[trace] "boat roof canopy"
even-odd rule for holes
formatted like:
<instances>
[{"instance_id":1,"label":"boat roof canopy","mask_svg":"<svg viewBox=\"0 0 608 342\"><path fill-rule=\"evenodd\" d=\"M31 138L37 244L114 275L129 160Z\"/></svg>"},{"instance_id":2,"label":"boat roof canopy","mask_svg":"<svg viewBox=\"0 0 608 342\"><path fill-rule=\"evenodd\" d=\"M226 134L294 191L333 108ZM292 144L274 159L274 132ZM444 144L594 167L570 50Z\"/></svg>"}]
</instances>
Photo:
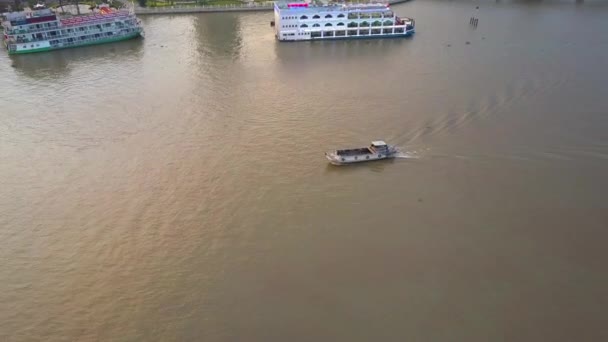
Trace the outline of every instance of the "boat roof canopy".
<instances>
[{"instance_id":1,"label":"boat roof canopy","mask_svg":"<svg viewBox=\"0 0 608 342\"><path fill-rule=\"evenodd\" d=\"M383 141L372 141L372 146L377 147L386 146L386 143Z\"/></svg>"}]
</instances>

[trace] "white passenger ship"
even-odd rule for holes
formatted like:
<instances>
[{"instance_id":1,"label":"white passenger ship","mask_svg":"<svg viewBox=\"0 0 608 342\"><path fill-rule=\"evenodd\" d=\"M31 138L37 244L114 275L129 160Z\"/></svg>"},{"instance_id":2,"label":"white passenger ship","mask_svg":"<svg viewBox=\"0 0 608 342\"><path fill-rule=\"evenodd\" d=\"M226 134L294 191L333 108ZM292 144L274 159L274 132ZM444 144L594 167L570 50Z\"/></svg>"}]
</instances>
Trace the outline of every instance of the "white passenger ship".
<instances>
[{"instance_id":1,"label":"white passenger ship","mask_svg":"<svg viewBox=\"0 0 608 342\"><path fill-rule=\"evenodd\" d=\"M401 37L408 36L414 33L415 21L409 18L401 18L395 15L388 4L380 3L361 4L327 3L304 1L290 1L280 0L275 3L274 11L275 19L275 35L279 41L288 41L361 38L394 37Z\"/></svg>"},{"instance_id":2,"label":"white passenger ship","mask_svg":"<svg viewBox=\"0 0 608 342\"><path fill-rule=\"evenodd\" d=\"M59 49L114 42L139 37L143 31L139 21L131 9L114 10L103 6L99 12L71 17L61 17L50 9L8 13L4 15L5 19L2 23L4 30L3 40L9 54L21 54L48 51Z\"/></svg>"}]
</instances>

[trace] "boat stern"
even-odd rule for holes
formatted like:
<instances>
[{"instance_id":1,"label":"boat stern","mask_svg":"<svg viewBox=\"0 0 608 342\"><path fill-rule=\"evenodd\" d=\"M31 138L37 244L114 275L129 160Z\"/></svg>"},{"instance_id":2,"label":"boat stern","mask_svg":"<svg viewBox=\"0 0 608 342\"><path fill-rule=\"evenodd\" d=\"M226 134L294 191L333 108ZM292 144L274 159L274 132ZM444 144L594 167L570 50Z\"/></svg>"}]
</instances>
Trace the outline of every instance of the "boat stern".
<instances>
[{"instance_id":1,"label":"boat stern","mask_svg":"<svg viewBox=\"0 0 608 342\"><path fill-rule=\"evenodd\" d=\"M336 151L329 151L331 152L326 152L325 155L326 159L332 164L337 165L341 165L344 163L340 160L342 159L337 155Z\"/></svg>"}]
</instances>

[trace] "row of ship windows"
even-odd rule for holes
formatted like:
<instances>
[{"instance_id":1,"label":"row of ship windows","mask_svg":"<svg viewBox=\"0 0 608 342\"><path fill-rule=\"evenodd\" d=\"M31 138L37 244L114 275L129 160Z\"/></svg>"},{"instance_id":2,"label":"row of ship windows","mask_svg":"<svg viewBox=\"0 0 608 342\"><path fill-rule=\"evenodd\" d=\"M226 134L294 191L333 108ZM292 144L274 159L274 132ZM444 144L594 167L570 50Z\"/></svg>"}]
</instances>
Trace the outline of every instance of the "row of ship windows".
<instances>
[{"instance_id":1,"label":"row of ship windows","mask_svg":"<svg viewBox=\"0 0 608 342\"><path fill-rule=\"evenodd\" d=\"M369 27L370 25L369 23L364 21L364 22L358 24L353 22L349 23L348 27ZM372 23L371 22L371 26L382 26L382 23L380 21L376 21ZM282 25L283 28L293 28L298 27L298 25ZM390 26L393 25L393 22L388 20L384 22L384 25ZM301 28L305 28L310 27L306 24L303 24L299 26ZM334 26L330 23L326 23L324 26L328 27L330 26ZM313 24L312 27L319 27L322 25L318 24ZM344 23L339 23L335 25L338 26L344 26Z\"/></svg>"},{"instance_id":2,"label":"row of ship windows","mask_svg":"<svg viewBox=\"0 0 608 342\"><path fill-rule=\"evenodd\" d=\"M286 16L288 17L283 17L281 18L282 20L297 19L297 16ZM330 14L326 14L324 18L329 19L333 18L334 17ZM302 20L308 19L309 18L305 15L303 15L299 18ZM315 15L311 18L314 19L319 19L322 18L318 15ZM344 18L345 16L344 14L340 14L336 17L339 18Z\"/></svg>"},{"instance_id":3,"label":"row of ship windows","mask_svg":"<svg viewBox=\"0 0 608 342\"><path fill-rule=\"evenodd\" d=\"M382 17L382 13L377 13L373 14L362 14L361 18L378 18ZM286 16L288 17L283 17L280 19L285 20L294 19L298 19L296 16ZM349 14L349 19L355 19L358 17L356 13L353 13ZM326 19L331 19L334 17L330 14L328 14L323 17ZM309 19L307 15L302 15L299 19L304 20ZM312 19L321 19L321 16L317 15L313 15ZM339 14L335 17L338 18L343 18L346 16L343 14ZM392 18L392 14L391 12L388 16ZM386 19L387 15L384 15Z\"/></svg>"},{"instance_id":4,"label":"row of ship windows","mask_svg":"<svg viewBox=\"0 0 608 342\"><path fill-rule=\"evenodd\" d=\"M45 28L50 27L58 27L58 23L57 22L53 22L51 23L47 23L32 25L28 26L31 28L31 27L35 27L37 29Z\"/></svg>"},{"instance_id":5,"label":"row of ship windows","mask_svg":"<svg viewBox=\"0 0 608 342\"><path fill-rule=\"evenodd\" d=\"M94 28L102 29L102 25L102 24L98 24L94 26L92 26L80 27L72 29L62 30L61 31L62 34L75 32L79 31L83 31ZM49 31L48 34L52 36L57 35L58 31L60 30L56 31ZM117 22L115 23L117 27L121 27L125 25L121 22ZM106 23L104 24L103 25L103 27L111 27L113 23ZM22 36L17 36L22 38L24 37ZM126 23L129 24L128 20Z\"/></svg>"},{"instance_id":6,"label":"row of ship windows","mask_svg":"<svg viewBox=\"0 0 608 342\"><path fill-rule=\"evenodd\" d=\"M330 37L334 36L338 37L343 36L365 36L369 35L368 31L351 31L347 33L346 31L325 31L325 37ZM322 32L301 32L296 34L294 33L285 33L282 35L283 37L299 35L297 36L305 35L303 36L309 35L313 38L317 38L322 37ZM385 30L377 29L371 30L371 35L402 33L404 32L402 28L400 29L395 29L394 32L390 29L383 29ZM378 156L381 157L381 155Z\"/></svg>"}]
</instances>

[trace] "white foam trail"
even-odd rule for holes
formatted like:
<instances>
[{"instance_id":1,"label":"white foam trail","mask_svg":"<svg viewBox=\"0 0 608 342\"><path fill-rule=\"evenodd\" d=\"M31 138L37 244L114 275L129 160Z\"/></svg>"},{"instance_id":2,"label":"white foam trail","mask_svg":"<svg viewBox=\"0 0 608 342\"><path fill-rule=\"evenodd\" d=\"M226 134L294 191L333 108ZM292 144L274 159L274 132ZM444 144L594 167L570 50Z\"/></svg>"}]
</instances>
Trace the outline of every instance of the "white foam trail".
<instances>
[{"instance_id":1,"label":"white foam trail","mask_svg":"<svg viewBox=\"0 0 608 342\"><path fill-rule=\"evenodd\" d=\"M420 157L416 155L415 156L416 152L399 152L395 155L395 159L396 158L413 159L418 158Z\"/></svg>"}]
</instances>

